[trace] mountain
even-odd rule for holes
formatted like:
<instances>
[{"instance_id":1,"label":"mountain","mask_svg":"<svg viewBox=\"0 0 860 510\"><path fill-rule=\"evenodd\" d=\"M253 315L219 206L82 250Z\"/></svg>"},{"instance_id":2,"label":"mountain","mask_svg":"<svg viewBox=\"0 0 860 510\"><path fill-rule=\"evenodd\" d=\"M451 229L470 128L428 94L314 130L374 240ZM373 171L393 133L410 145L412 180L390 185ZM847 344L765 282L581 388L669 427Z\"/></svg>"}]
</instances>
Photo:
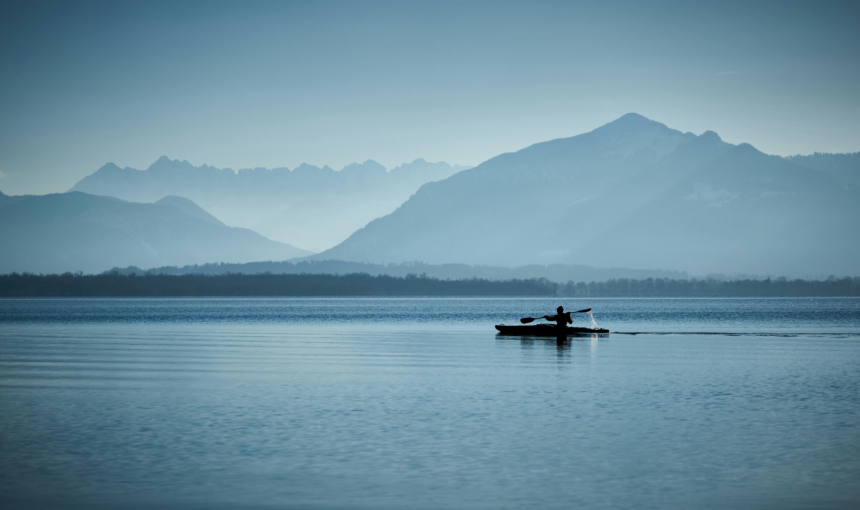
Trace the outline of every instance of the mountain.
<instances>
[{"instance_id":1,"label":"mountain","mask_svg":"<svg viewBox=\"0 0 860 510\"><path fill-rule=\"evenodd\" d=\"M263 168L245 169L234 172L205 165L196 167L187 162L161 157L146 170L119 167L110 162L77 183L71 190L97 195L110 196L137 202L154 202L166 196L185 196L230 225L252 229L270 238L318 249L332 247L375 218L392 212L423 184L446 178L467 167L453 166L443 162L432 163L419 159L387 171L385 167L373 160L351 164L338 172L327 166L319 167L303 164L292 170L285 168L267 169Z\"/></svg>"},{"instance_id":2,"label":"mountain","mask_svg":"<svg viewBox=\"0 0 860 510\"><path fill-rule=\"evenodd\" d=\"M442 181L425 185L393 214L373 221L336 247L314 257L369 262L397 262L417 260L434 264L450 262L507 266L567 262L566 257L581 239L599 231L587 217L599 206L598 200L640 171L697 137L674 130L635 114L628 114L612 123L583 135L536 144L515 153L503 154Z\"/></svg>"},{"instance_id":3,"label":"mountain","mask_svg":"<svg viewBox=\"0 0 860 510\"><path fill-rule=\"evenodd\" d=\"M765 155L746 144L736 146L723 142L716 133L682 133L633 113L590 132L574 137L537 144L512 154L504 154L442 181L425 185L395 212L370 223L336 247L309 258L314 260L335 259L362 262L401 262L417 260L432 264L457 263L511 266L554 263L682 270L696 274L719 273L797 274L860 274L860 216L858 187L827 174L778 157Z\"/></svg>"},{"instance_id":4,"label":"mountain","mask_svg":"<svg viewBox=\"0 0 860 510\"><path fill-rule=\"evenodd\" d=\"M155 204L160 205L173 207L177 209L188 216L203 220L211 224L224 227L226 225L192 201L186 198L177 196L167 196L155 202Z\"/></svg>"},{"instance_id":5,"label":"mountain","mask_svg":"<svg viewBox=\"0 0 860 510\"><path fill-rule=\"evenodd\" d=\"M245 262L263 260L282 260L309 255L308 251L270 240L250 230L225 226L191 201L177 197L171 197L153 204L133 203L110 197L101 197L78 192L26 197L0 208L0 233L4 246L0 259L0 273L17 272L53 273L70 271L99 272L118 266L134 265L141 267L194 264L213 262Z\"/></svg>"},{"instance_id":6,"label":"mountain","mask_svg":"<svg viewBox=\"0 0 860 510\"><path fill-rule=\"evenodd\" d=\"M817 153L805 156L797 155L786 158L789 162L821 171L839 179L860 186L860 152L845 154Z\"/></svg>"}]
</instances>

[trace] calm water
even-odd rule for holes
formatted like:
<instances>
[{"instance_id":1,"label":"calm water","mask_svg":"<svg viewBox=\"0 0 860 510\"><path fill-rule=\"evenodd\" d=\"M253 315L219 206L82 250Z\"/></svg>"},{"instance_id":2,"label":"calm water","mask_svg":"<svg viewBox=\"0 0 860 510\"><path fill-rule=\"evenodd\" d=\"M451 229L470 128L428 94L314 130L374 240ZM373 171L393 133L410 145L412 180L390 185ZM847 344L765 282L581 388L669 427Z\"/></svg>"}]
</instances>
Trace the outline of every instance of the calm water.
<instances>
[{"instance_id":1,"label":"calm water","mask_svg":"<svg viewBox=\"0 0 860 510\"><path fill-rule=\"evenodd\" d=\"M0 300L0 507L5 508L603 508L857 508L860 498L860 300L854 299L195 299ZM570 310L593 306L598 324L615 332L640 332L564 341L496 337L492 325L550 312L560 303Z\"/></svg>"}]
</instances>

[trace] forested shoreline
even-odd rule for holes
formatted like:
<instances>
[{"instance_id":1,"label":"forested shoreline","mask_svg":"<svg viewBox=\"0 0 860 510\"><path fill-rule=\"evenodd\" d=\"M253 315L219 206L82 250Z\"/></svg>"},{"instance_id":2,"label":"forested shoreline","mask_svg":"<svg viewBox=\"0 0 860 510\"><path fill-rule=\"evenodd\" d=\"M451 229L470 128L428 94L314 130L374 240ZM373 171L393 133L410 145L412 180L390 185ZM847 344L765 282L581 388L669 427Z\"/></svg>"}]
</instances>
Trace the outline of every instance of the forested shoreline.
<instances>
[{"instance_id":1,"label":"forested shoreline","mask_svg":"<svg viewBox=\"0 0 860 510\"><path fill-rule=\"evenodd\" d=\"M758 280L745 279L725 281L713 279L647 279L643 280L619 279L602 282L579 283L570 282L558 286L558 294L568 296L615 297L771 297L860 296L860 277L831 278L824 280L809 280L797 279L791 280L783 278Z\"/></svg>"},{"instance_id":2,"label":"forested shoreline","mask_svg":"<svg viewBox=\"0 0 860 510\"><path fill-rule=\"evenodd\" d=\"M615 279L603 282L571 282L560 284L544 279L517 279L505 280L469 279L447 280L412 274L402 277L357 273L344 275L310 274L146 275L142 276L111 273L92 275L79 274L43 275L11 273L0 276L0 297L142 297L211 296L561 296L584 297L775 297L860 296L860 277L822 280L779 279L722 281L710 279Z\"/></svg>"}]
</instances>

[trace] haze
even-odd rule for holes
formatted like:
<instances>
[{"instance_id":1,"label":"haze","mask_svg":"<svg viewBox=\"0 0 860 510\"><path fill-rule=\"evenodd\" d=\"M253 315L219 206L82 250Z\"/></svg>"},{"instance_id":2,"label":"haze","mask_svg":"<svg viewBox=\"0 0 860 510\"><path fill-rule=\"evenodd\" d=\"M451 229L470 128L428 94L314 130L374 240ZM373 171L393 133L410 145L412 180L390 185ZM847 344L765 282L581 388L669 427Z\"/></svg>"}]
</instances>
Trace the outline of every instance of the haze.
<instances>
[{"instance_id":1,"label":"haze","mask_svg":"<svg viewBox=\"0 0 860 510\"><path fill-rule=\"evenodd\" d=\"M444 1L36 1L5 4L0 13L0 510L14 509L520 509L860 508L860 86L860 1Z\"/></svg>"},{"instance_id":2,"label":"haze","mask_svg":"<svg viewBox=\"0 0 860 510\"><path fill-rule=\"evenodd\" d=\"M765 153L780 155L857 151L860 138L860 27L857 2L582 3L418 2L122 3L20 2L6 5L0 23L0 190L9 195L64 192L109 161L123 167L146 168L162 155L221 168L296 167L304 162L336 168L373 158L389 169L417 158L470 166L538 142L587 132L633 111L684 132L716 131L727 143L750 143Z\"/></svg>"}]
</instances>

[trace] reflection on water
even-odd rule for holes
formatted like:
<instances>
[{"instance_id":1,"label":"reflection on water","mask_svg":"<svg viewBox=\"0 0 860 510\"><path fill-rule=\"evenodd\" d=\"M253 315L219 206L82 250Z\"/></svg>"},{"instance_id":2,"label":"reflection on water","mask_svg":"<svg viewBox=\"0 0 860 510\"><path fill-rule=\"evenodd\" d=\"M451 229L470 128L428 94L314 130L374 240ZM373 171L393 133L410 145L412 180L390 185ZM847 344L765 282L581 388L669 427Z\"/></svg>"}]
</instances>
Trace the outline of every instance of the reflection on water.
<instances>
[{"instance_id":1,"label":"reflection on water","mask_svg":"<svg viewBox=\"0 0 860 510\"><path fill-rule=\"evenodd\" d=\"M496 340L502 342L514 341L519 342L523 349L530 349L539 346L544 346L555 345L560 360L564 357L565 353L570 350L573 345L579 348L584 345L588 345L592 357L596 356L597 352L598 340L602 338L604 340L609 338L609 334L598 334L561 335L556 337L526 336L508 335L496 335Z\"/></svg>"},{"instance_id":2,"label":"reflection on water","mask_svg":"<svg viewBox=\"0 0 860 510\"><path fill-rule=\"evenodd\" d=\"M848 508L860 501L860 339L859 300L774 301L699 300L699 316L692 303L669 300L602 300L593 308L600 324L615 330L771 332L779 336L650 334L547 338L496 336L493 325L557 304L549 300L203 300L0 300L0 471L0 507L7 508L691 508ZM796 334L805 331L842 334L814 336Z\"/></svg>"}]
</instances>

